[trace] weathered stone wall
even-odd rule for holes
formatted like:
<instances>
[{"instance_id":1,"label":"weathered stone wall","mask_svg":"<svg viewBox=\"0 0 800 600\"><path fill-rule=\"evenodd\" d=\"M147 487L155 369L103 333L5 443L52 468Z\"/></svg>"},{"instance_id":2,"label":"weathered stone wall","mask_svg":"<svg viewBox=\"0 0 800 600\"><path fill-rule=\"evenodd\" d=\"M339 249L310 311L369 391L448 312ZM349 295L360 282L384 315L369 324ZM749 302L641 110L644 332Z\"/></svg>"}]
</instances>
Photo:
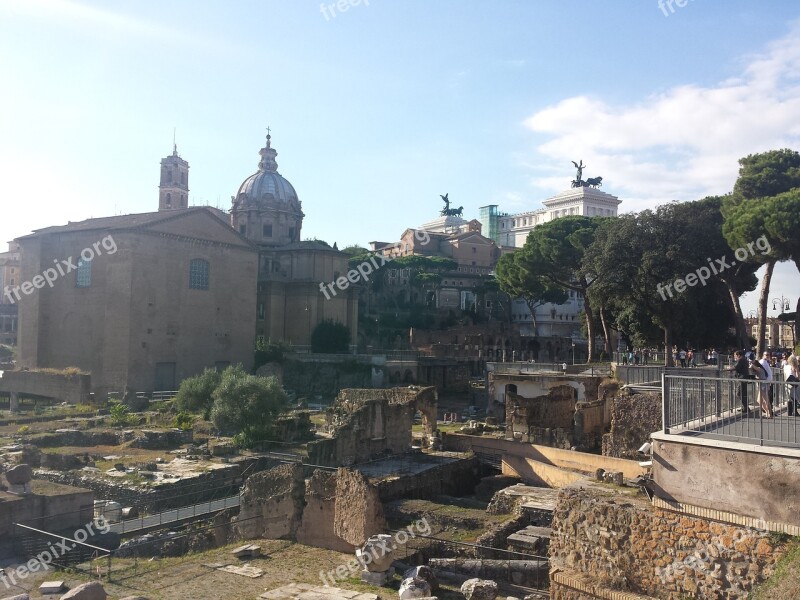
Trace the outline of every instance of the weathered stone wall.
<instances>
[{"instance_id":1,"label":"weathered stone wall","mask_svg":"<svg viewBox=\"0 0 800 600\"><path fill-rule=\"evenodd\" d=\"M59 531L71 528L77 529L92 520L94 495L92 491L65 486L35 480L30 483L31 493L23 496L14 495L0 490L0 557L19 553L21 530L13 524L19 523L51 531Z\"/></svg>"},{"instance_id":2,"label":"weathered stone wall","mask_svg":"<svg viewBox=\"0 0 800 600\"><path fill-rule=\"evenodd\" d=\"M327 425L333 437L307 444L310 464L335 467L363 462L388 454L401 454L411 449L413 419L418 408L422 412L425 429L430 433L435 429L435 420L437 397L435 388L404 388L376 389L347 389L341 391L336 401L328 410L326 415Z\"/></svg>"},{"instance_id":3,"label":"weathered stone wall","mask_svg":"<svg viewBox=\"0 0 800 600\"><path fill-rule=\"evenodd\" d=\"M350 359L333 362L329 360L315 360L313 355L306 357L288 355L282 369L284 387L296 393L297 397L305 397L310 401L319 396L327 400L331 400L342 390L348 388L370 388L372 384L372 371L373 367L369 362Z\"/></svg>"},{"instance_id":4,"label":"weathered stone wall","mask_svg":"<svg viewBox=\"0 0 800 600\"><path fill-rule=\"evenodd\" d=\"M87 475L80 471L66 472L39 470L35 471L35 478L53 482L93 490L98 498L120 502L124 506L134 506L141 512L156 512L222 497L236 495L242 483L242 472L251 462L240 464L232 464L173 482L158 484L148 488L133 487L123 482L117 482L106 478ZM278 464L274 459L262 459L250 472L262 470Z\"/></svg>"},{"instance_id":5,"label":"weathered stone wall","mask_svg":"<svg viewBox=\"0 0 800 600\"><path fill-rule=\"evenodd\" d=\"M513 431L527 433L530 427L555 428L571 429L573 425L573 417L577 400L577 393L571 386L559 385L551 388L548 394L534 398L527 398L512 392L506 393L506 424L513 427Z\"/></svg>"},{"instance_id":6,"label":"weathered stone wall","mask_svg":"<svg viewBox=\"0 0 800 600\"><path fill-rule=\"evenodd\" d=\"M363 545L369 537L380 533L384 533L387 527L382 504L376 489L362 473L343 468L339 468L336 475L336 495L334 525L333 529L336 536L355 547Z\"/></svg>"},{"instance_id":7,"label":"weathered stone wall","mask_svg":"<svg viewBox=\"0 0 800 600\"><path fill-rule=\"evenodd\" d=\"M303 544L352 554L356 546L347 542L337 536L334 530L336 511L337 483L337 474L329 471L315 470L311 478L306 482L305 501L306 505L303 511L301 522L296 534L296 540Z\"/></svg>"},{"instance_id":8,"label":"weathered stone wall","mask_svg":"<svg viewBox=\"0 0 800 600\"><path fill-rule=\"evenodd\" d=\"M244 539L253 539L262 537L270 539L292 539L300 522L304 506L305 484L302 464L284 464L264 472L251 476L247 481L241 495L239 516L235 520L237 530Z\"/></svg>"},{"instance_id":9,"label":"weathered stone wall","mask_svg":"<svg viewBox=\"0 0 800 600\"><path fill-rule=\"evenodd\" d=\"M569 385L557 385L550 388L547 394L533 398L527 398L512 392L506 392L506 417L507 430L515 439L564 449L577 448L581 450L600 450L602 443L602 437L608 423L607 402L605 397L597 398L601 385L601 378L587 378L584 380L586 401L578 401L578 390Z\"/></svg>"},{"instance_id":10,"label":"weathered stone wall","mask_svg":"<svg viewBox=\"0 0 800 600\"><path fill-rule=\"evenodd\" d=\"M640 496L622 496L603 486L582 484L561 490L554 515L550 554L552 568L576 579L589 578L595 588L630 592L670 600L680 600L686 597L744 599L753 588L773 574L776 563L785 552L785 546L764 532L656 508ZM593 598L601 595L576 596L567 594L555 596L561 598Z\"/></svg>"},{"instance_id":11,"label":"weathered stone wall","mask_svg":"<svg viewBox=\"0 0 800 600\"><path fill-rule=\"evenodd\" d=\"M480 474L480 464L477 456L468 459L451 462L411 475L383 480L376 485L382 502L389 502L403 498L424 499L432 499L438 496L459 496L468 495L473 492L478 482Z\"/></svg>"},{"instance_id":12,"label":"weathered stone wall","mask_svg":"<svg viewBox=\"0 0 800 600\"><path fill-rule=\"evenodd\" d=\"M85 403L89 402L89 394L91 390L91 376L87 374L72 374L68 375L36 371L5 371L0 380L0 392L14 392L24 395L28 394L46 397L75 404Z\"/></svg>"},{"instance_id":13,"label":"weathered stone wall","mask_svg":"<svg viewBox=\"0 0 800 600\"><path fill-rule=\"evenodd\" d=\"M610 401L611 413L611 425L610 432L603 436L602 451L603 455L624 458L636 459L639 455L637 451L640 446L650 438L650 434L662 429L662 402L660 394L648 394L618 395Z\"/></svg>"}]
</instances>

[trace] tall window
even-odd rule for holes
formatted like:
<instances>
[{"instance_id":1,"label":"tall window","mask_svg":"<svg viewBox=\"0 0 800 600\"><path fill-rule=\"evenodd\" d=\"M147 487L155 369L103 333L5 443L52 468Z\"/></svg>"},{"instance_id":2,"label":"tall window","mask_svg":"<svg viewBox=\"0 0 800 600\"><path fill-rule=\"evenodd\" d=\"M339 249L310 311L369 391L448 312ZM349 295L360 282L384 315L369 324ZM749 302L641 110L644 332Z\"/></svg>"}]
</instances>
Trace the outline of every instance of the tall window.
<instances>
[{"instance_id":1,"label":"tall window","mask_svg":"<svg viewBox=\"0 0 800 600\"><path fill-rule=\"evenodd\" d=\"M190 263L190 289L205 290L209 290L209 265L208 261L201 259L193 259Z\"/></svg>"},{"instance_id":2,"label":"tall window","mask_svg":"<svg viewBox=\"0 0 800 600\"><path fill-rule=\"evenodd\" d=\"M263 237L272 237L273 233L273 228L272 224L264 224L262 230L263 228Z\"/></svg>"},{"instance_id":3,"label":"tall window","mask_svg":"<svg viewBox=\"0 0 800 600\"><path fill-rule=\"evenodd\" d=\"M87 288L91 286L91 261L85 261L79 258L79 260L76 272L76 287L81 288Z\"/></svg>"}]
</instances>

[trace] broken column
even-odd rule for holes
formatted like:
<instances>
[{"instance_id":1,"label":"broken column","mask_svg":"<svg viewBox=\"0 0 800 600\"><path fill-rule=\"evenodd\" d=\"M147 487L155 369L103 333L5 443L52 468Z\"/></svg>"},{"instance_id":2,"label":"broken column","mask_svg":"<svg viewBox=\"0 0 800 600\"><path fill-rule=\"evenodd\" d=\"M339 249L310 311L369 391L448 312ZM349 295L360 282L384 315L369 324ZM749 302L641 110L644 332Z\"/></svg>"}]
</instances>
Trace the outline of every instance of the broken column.
<instances>
[{"instance_id":1,"label":"broken column","mask_svg":"<svg viewBox=\"0 0 800 600\"><path fill-rule=\"evenodd\" d=\"M356 556L358 560L364 567L361 576L362 581L374 585L381 586L387 583L393 575L394 571L392 567L394 546L391 535L379 534L370 537L361 548L356 549Z\"/></svg>"},{"instance_id":2,"label":"broken column","mask_svg":"<svg viewBox=\"0 0 800 600\"><path fill-rule=\"evenodd\" d=\"M13 413L19 412L19 401L18 392L10 391L10 412Z\"/></svg>"}]
</instances>

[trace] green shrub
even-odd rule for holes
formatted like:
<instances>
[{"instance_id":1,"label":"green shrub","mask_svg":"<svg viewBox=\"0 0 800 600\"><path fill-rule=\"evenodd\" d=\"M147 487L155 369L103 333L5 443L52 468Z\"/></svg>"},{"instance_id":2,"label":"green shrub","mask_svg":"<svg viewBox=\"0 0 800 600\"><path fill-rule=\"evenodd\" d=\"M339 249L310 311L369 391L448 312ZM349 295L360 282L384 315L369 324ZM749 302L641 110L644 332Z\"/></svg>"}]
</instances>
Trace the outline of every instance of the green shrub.
<instances>
[{"instance_id":1,"label":"green shrub","mask_svg":"<svg viewBox=\"0 0 800 600\"><path fill-rule=\"evenodd\" d=\"M129 407L121 403L117 402L110 405L110 422L112 426L122 426L134 424L136 421L136 415L130 413Z\"/></svg>"},{"instance_id":2,"label":"green shrub","mask_svg":"<svg viewBox=\"0 0 800 600\"><path fill-rule=\"evenodd\" d=\"M173 427L183 430L188 430L192 429L194 421L194 417L192 414L182 411L175 416L173 420Z\"/></svg>"},{"instance_id":3,"label":"green shrub","mask_svg":"<svg viewBox=\"0 0 800 600\"><path fill-rule=\"evenodd\" d=\"M26 425L23 425L18 428L17 432L18 434L23 435L28 434L30 431L30 426Z\"/></svg>"},{"instance_id":4,"label":"green shrub","mask_svg":"<svg viewBox=\"0 0 800 600\"><path fill-rule=\"evenodd\" d=\"M227 368L222 374L221 383L214 393L214 402L210 417L216 428L225 433L237 433L237 443L244 446L250 445L254 442L272 438L272 424L274 419L288 404L288 398L275 377L260 377L248 374L240 364Z\"/></svg>"},{"instance_id":5,"label":"green shrub","mask_svg":"<svg viewBox=\"0 0 800 600\"><path fill-rule=\"evenodd\" d=\"M312 332L311 343L313 353L347 353L350 341L350 332L346 325L330 320L325 320L317 325Z\"/></svg>"},{"instance_id":6,"label":"green shrub","mask_svg":"<svg viewBox=\"0 0 800 600\"><path fill-rule=\"evenodd\" d=\"M177 409L181 412L203 413L206 420L213 404L213 394L215 389L220 385L221 379L221 374L214 369L206 368L202 374L183 380L175 399Z\"/></svg>"}]
</instances>

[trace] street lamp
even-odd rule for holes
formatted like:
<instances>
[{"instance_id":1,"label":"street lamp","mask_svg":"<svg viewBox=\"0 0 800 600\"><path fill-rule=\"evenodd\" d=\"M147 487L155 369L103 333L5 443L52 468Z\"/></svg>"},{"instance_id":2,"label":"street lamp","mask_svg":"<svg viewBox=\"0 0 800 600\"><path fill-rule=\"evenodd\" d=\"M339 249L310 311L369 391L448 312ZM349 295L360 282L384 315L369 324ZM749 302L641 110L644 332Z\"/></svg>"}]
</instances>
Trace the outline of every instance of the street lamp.
<instances>
[{"instance_id":1,"label":"street lamp","mask_svg":"<svg viewBox=\"0 0 800 600\"><path fill-rule=\"evenodd\" d=\"M782 296L781 295L781 299L772 299L773 305L773 310L778 310L778 304L782 312L788 312L790 309L790 299ZM797 344L796 343L796 333L794 324L789 324L792 328L792 337L793 345ZM797 317L795 315L795 320Z\"/></svg>"},{"instance_id":2,"label":"street lamp","mask_svg":"<svg viewBox=\"0 0 800 600\"><path fill-rule=\"evenodd\" d=\"M778 310L778 305L780 305L782 311L790 311L790 299L785 297L781 296L781 299L772 299L773 305L773 310Z\"/></svg>"}]
</instances>

